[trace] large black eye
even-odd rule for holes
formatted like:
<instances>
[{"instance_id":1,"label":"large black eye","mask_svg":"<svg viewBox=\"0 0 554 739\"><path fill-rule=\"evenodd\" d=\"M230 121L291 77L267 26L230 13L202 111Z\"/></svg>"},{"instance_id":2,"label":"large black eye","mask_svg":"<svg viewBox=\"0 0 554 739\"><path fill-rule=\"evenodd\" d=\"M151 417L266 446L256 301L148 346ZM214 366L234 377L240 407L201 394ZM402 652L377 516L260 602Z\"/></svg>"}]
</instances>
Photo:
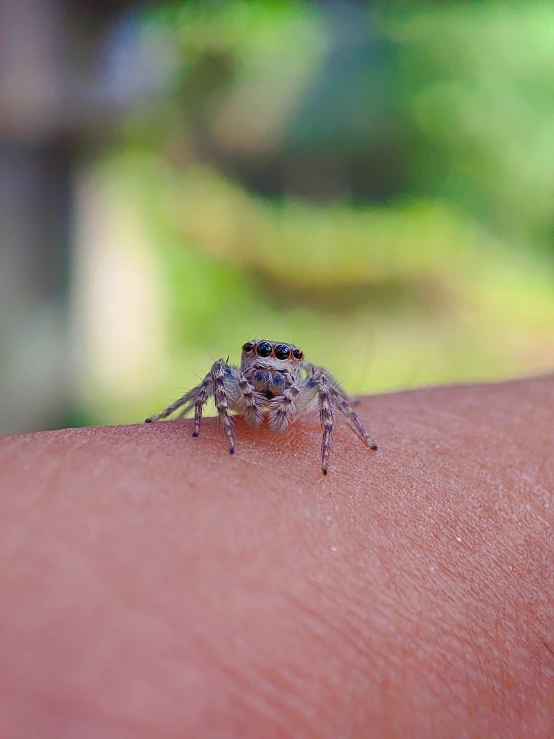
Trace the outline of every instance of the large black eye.
<instances>
[{"instance_id":1,"label":"large black eye","mask_svg":"<svg viewBox=\"0 0 554 739\"><path fill-rule=\"evenodd\" d=\"M251 352L254 346L252 342L247 342L242 346L242 350L247 353Z\"/></svg>"},{"instance_id":2,"label":"large black eye","mask_svg":"<svg viewBox=\"0 0 554 739\"><path fill-rule=\"evenodd\" d=\"M286 360L290 355L290 348L286 345L280 344L275 347L274 352L276 358L280 360Z\"/></svg>"},{"instance_id":3,"label":"large black eye","mask_svg":"<svg viewBox=\"0 0 554 739\"><path fill-rule=\"evenodd\" d=\"M297 359L300 360L302 359L304 355L301 349L296 348L293 352L293 356Z\"/></svg>"},{"instance_id":4,"label":"large black eye","mask_svg":"<svg viewBox=\"0 0 554 739\"><path fill-rule=\"evenodd\" d=\"M272 346L268 341L262 341L257 345L256 349L256 353L261 357L267 357L271 356Z\"/></svg>"}]
</instances>

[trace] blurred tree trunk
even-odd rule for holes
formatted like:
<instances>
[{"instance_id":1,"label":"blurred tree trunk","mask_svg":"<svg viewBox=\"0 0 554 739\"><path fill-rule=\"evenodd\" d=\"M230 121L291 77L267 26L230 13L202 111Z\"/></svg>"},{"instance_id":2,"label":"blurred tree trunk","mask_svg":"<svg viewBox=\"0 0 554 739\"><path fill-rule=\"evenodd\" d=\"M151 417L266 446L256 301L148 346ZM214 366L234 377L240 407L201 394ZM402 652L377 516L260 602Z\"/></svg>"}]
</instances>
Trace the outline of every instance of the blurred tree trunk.
<instances>
[{"instance_id":1,"label":"blurred tree trunk","mask_svg":"<svg viewBox=\"0 0 554 739\"><path fill-rule=\"evenodd\" d=\"M91 70L89 49L118 3L51 0L0 0L0 428L0 433L37 429L62 425L69 419L72 407L71 364L67 337L72 203L72 177L77 149L89 109L85 74Z\"/></svg>"},{"instance_id":2,"label":"blurred tree trunk","mask_svg":"<svg viewBox=\"0 0 554 739\"><path fill-rule=\"evenodd\" d=\"M59 4L54 0L1 0L0 9L0 224L0 432L32 429L53 425L62 420L70 401L66 329L69 248L68 233L70 202L70 167L64 122L63 77L67 72Z\"/></svg>"}]
</instances>

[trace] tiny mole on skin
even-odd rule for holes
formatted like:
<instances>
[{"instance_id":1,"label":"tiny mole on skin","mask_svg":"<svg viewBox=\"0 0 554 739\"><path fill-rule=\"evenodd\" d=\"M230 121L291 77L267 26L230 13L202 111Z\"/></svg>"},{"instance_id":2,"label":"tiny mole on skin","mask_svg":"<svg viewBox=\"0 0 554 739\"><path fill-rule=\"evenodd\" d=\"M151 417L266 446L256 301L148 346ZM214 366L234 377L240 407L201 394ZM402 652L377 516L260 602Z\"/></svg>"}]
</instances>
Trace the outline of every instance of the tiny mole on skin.
<instances>
[{"instance_id":1,"label":"tiny mole on skin","mask_svg":"<svg viewBox=\"0 0 554 739\"><path fill-rule=\"evenodd\" d=\"M282 432L298 414L317 408L323 433L321 450L322 458L321 467L323 474L327 474L328 464L334 426L334 412L338 411L344 415L364 444L373 451L378 447L368 434L352 407L350 398L333 377L329 371L306 360L302 351L292 344L263 340L247 342L242 346L241 368L229 364L223 359L216 361L202 382L158 414L146 419L147 423L164 419L180 408L179 418L194 408L194 437L199 435L203 407L212 394L217 411L227 438L230 454L235 452L235 442L230 410L242 415L250 426L257 427L262 423L265 415L269 413L269 424L272 431Z\"/></svg>"}]
</instances>

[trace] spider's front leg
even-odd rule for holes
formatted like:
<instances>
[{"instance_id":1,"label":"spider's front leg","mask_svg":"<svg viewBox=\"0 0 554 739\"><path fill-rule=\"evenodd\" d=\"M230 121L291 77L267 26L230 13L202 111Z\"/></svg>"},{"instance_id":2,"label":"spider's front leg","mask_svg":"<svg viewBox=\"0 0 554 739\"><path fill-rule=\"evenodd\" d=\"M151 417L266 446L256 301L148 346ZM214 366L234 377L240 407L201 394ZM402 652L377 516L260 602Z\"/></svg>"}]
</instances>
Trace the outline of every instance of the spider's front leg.
<instances>
[{"instance_id":1,"label":"spider's front leg","mask_svg":"<svg viewBox=\"0 0 554 739\"><path fill-rule=\"evenodd\" d=\"M377 446L367 433L363 425L352 407L347 395L343 389L339 386L328 371L310 364L310 374L301 382L291 386L280 396L273 399L270 404L269 424L272 430L276 432L281 431L289 425L295 414L309 410L316 402L319 407L319 414L321 426L323 431L322 446L322 472L327 474L329 456L332 444L334 425L334 410L338 411L345 416L361 440L372 450L376 450Z\"/></svg>"},{"instance_id":2,"label":"spider's front leg","mask_svg":"<svg viewBox=\"0 0 554 739\"><path fill-rule=\"evenodd\" d=\"M153 422L166 418L181 407L183 409L179 415L184 415L194 404L194 427L193 436L199 436L203 407L213 393L216 408L227 438L230 454L235 452L232 422L228 412L230 406L234 404L240 394L239 382L231 367L222 358L214 363L210 371L201 383L173 403L160 413L146 419L146 423Z\"/></svg>"},{"instance_id":3,"label":"spider's front leg","mask_svg":"<svg viewBox=\"0 0 554 739\"><path fill-rule=\"evenodd\" d=\"M270 404L269 424L271 429L276 432L284 431L296 414L309 410L317 398L321 426L323 431L322 446L322 474L327 474L328 461L332 442L332 437L334 425L333 420L334 416L329 389L327 374L322 372L313 372L305 380L290 387L280 396L273 399Z\"/></svg>"},{"instance_id":4,"label":"spider's front leg","mask_svg":"<svg viewBox=\"0 0 554 739\"><path fill-rule=\"evenodd\" d=\"M370 449L374 451L378 448L376 444L366 431L358 416L352 407L352 401L346 400L343 396L336 392L334 388L330 388L333 403L336 407L346 418L350 423L356 433L365 445Z\"/></svg>"},{"instance_id":5,"label":"spider's front leg","mask_svg":"<svg viewBox=\"0 0 554 739\"><path fill-rule=\"evenodd\" d=\"M166 418L171 415L180 408L184 407L179 416L180 417L186 414L186 413L194 404L195 398L201 390L206 380L204 382L190 390L183 396L172 403L165 409L161 412L145 419L146 423L156 422Z\"/></svg>"},{"instance_id":6,"label":"spider's front leg","mask_svg":"<svg viewBox=\"0 0 554 739\"><path fill-rule=\"evenodd\" d=\"M265 395L256 391L253 386L244 375L239 374L237 380L239 393L233 405L233 409L242 414L249 425L255 428L259 427L263 420L264 416L264 410L266 403Z\"/></svg>"},{"instance_id":7,"label":"spider's front leg","mask_svg":"<svg viewBox=\"0 0 554 739\"><path fill-rule=\"evenodd\" d=\"M328 387L347 401L352 402L351 398L349 396L329 370L317 365L315 365L307 360L303 360L302 365L308 376L314 375L318 377L322 375L326 376Z\"/></svg>"},{"instance_id":8,"label":"spider's front leg","mask_svg":"<svg viewBox=\"0 0 554 739\"><path fill-rule=\"evenodd\" d=\"M215 362L202 384L195 400L194 430L193 436L198 437L200 430L200 425L203 407L212 392L217 412L227 438L230 455L235 453L235 441L232 420L229 415L229 408L236 399L239 390L237 379L232 369L225 360L221 359Z\"/></svg>"},{"instance_id":9,"label":"spider's front leg","mask_svg":"<svg viewBox=\"0 0 554 739\"><path fill-rule=\"evenodd\" d=\"M377 451L377 445L369 435L352 406L360 401L351 399L344 390L334 378L329 371L321 367L311 365L311 375L307 378L313 377L315 381L322 377L326 379L327 389L330 395L332 406L342 414L349 422L360 439L367 447L373 451Z\"/></svg>"},{"instance_id":10,"label":"spider's front leg","mask_svg":"<svg viewBox=\"0 0 554 739\"><path fill-rule=\"evenodd\" d=\"M326 375L322 374L319 378L318 385L318 398L320 422L323 432L321 449L322 455L322 473L327 476L328 461L332 444L332 438L334 426L334 416Z\"/></svg>"},{"instance_id":11,"label":"spider's front leg","mask_svg":"<svg viewBox=\"0 0 554 739\"><path fill-rule=\"evenodd\" d=\"M278 433L284 430L291 422L295 414L304 409L297 406L298 397L301 392L301 388L299 384L295 383L284 391L282 395L276 397L270 401L269 426L273 432ZM315 392L311 392L310 401L315 396Z\"/></svg>"}]
</instances>

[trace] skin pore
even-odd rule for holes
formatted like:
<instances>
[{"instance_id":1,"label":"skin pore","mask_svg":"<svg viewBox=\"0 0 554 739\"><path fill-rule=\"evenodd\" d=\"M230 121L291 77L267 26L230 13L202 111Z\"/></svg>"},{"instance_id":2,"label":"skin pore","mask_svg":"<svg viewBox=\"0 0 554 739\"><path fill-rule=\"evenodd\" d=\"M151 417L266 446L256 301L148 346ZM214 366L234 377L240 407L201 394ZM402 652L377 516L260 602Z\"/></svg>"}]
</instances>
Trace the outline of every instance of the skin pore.
<instances>
[{"instance_id":1,"label":"skin pore","mask_svg":"<svg viewBox=\"0 0 554 739\"><path fill-rule=\"evenodd\" d=\"M501 384L428 389L363 399L356 410L380 449L370 453L338 417L328 476L322 476L319 463L321 431L309 415L276 436L265 426L257 431L236 418L236 455L230 456L216 419L204 419L199 439L191 439L191 421L48 432L0 438L0 686L0 735L12 737L226 738L348 737L366 739L471 737L545 739L554 736L554 376Z\"/></svg>"}]
</instances>

